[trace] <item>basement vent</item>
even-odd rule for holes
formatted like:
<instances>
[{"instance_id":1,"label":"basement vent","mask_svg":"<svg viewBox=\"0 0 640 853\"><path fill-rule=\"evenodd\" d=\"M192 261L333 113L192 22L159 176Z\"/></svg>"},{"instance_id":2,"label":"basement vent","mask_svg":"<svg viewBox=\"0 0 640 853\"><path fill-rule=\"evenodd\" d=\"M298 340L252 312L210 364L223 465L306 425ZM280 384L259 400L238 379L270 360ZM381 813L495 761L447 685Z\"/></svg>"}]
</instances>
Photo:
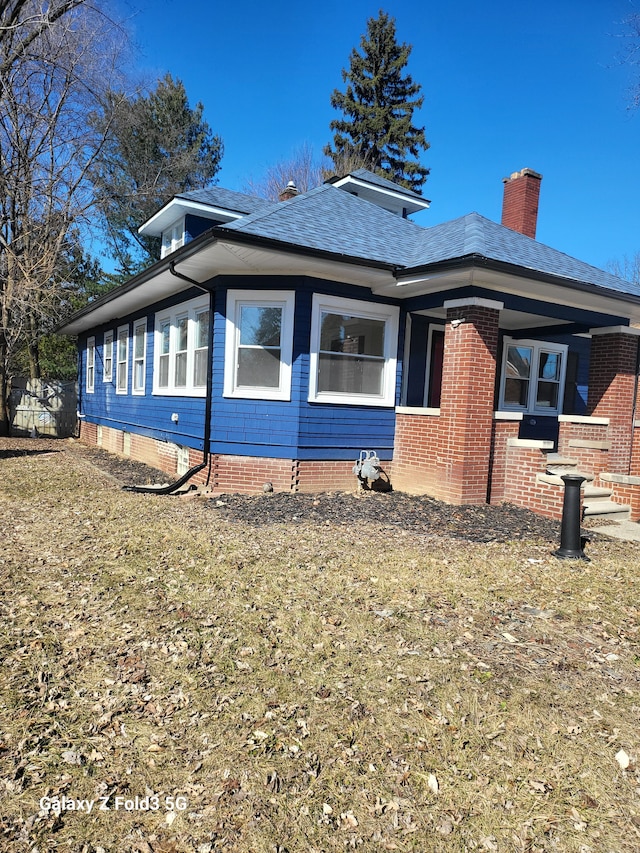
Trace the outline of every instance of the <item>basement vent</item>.
<instances>
[{"instance_id":1,"label":"basement vent","mask_svg":"<svg viewBox=\"0 0 640 853\"><path fill-rule=\"evenodd\" d=\"M189 469L189 448L180 446L179 445L177 455L177 475L180 476L186 474Z\"/></svg>"}]
</instances>

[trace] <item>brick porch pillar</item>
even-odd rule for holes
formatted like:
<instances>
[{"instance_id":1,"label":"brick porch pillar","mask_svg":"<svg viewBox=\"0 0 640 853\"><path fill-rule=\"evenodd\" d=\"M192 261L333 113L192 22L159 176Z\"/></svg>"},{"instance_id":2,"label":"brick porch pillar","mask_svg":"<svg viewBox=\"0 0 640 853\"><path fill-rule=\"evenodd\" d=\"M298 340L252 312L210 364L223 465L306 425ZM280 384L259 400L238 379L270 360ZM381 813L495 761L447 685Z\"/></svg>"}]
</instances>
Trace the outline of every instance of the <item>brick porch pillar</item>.
<instances>
[{"instance_id":1,"label":"brick porch pillar","mask_svg":"<svg viewBox=\"0 0 640 853\"><path fill-rule=\"evenodd\" d=\"M484 504L487 499L494 406L499 319L503 303L475 297L445 301L447 320L445 332L440 418L443 440L441 444L443 455L438 462L446 483L450 502L457 504Z\"/></svg>"},{"instance_id":2,"label":"brick porch pillar","mask_svg":"<svg viewBox=\"0 0 640 853\"><path fill-rule=\"evenodd\" d=\"M609 473L629 474L631 462L636 379L639 329L622 326L592 329L587 410L589 415L609 418L608 436L611 446L609 457Z\"/></svg>"}]
</instances>

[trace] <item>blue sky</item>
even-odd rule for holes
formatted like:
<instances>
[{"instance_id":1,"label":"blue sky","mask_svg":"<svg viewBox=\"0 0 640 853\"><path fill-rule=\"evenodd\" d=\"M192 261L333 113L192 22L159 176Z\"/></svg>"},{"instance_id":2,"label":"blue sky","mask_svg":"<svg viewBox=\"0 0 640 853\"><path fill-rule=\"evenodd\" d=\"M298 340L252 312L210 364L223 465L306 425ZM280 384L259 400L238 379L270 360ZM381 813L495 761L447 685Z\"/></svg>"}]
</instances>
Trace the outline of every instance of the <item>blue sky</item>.
<instances>
[{"instance_id":1,"label":"blue sky","mask_svg":"<svg viewBox=\"0 0 640 853\"><path fill-rule=\"evenodd\" d=\"M458 0L454 4L429 0L349 0L325 0L321 3L199 0L181 4L168 0L129 0L139 67L154 77L168 72L184 81L191 103L202 101L208 123L224 140L225 150L218 183L241 191L249 178L259 179L268 165L288 159L305 143L319 155L330 138L329 123L337 115L329 103L331 90L342 87L341 71L366 28L366 21L382 8L396 19L398 39L414 46L407 69L422 87L426 102L415 120L424 127L431 146L421 159L432 171L423 191L433 204L415 220L428 226L474 211L499 222L502 202L502 178L526 166L543 174L537 239L599 267L640 251L640 112L628 110L634 70L618 61L626 43L624 19L640 6L639 0Z\"/></svg>"}]
</instances>

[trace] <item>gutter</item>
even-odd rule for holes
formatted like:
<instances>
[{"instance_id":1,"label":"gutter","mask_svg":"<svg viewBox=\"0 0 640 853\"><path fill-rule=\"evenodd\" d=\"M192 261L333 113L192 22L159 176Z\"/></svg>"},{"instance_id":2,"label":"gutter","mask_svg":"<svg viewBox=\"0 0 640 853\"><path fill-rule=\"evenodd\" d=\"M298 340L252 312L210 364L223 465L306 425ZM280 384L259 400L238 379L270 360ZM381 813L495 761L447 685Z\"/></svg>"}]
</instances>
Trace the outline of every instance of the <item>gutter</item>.
<instances>
[{"instance_id":1,"label":"gutter","mask_svg":"<svg viewBox=\"0 0 640 853\"><path fill-rule=\"evenodd\" d=\"M515 264L508 262L491 259L479 254L470 254L453 259L426 264L416 267L396 268L395 276L397 280L407 277L438 272L445 272L474 267L490 270L514 276L518 278L531 278L541 282L568 287L575 290L604 296L633 304L640 304L640 294L633 294L600 285L593 284ZM526 270L526 276L522 274Z\"/></svg>"}]
</instances>

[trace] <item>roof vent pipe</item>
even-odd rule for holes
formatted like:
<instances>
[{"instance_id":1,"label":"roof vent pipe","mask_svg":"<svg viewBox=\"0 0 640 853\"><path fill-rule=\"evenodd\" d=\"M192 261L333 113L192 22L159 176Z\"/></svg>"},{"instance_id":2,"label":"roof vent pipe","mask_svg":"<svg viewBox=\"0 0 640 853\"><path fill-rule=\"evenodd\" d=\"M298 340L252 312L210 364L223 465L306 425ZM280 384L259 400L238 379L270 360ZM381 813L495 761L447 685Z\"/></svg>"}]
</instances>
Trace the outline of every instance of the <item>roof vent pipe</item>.
<instances>
[{"instance_id":1,"label":"roof vent pipe","mask_svg":"<svg viewBox=\"0 0 640 853\"><path fill-rule=\"evenodd\" d=\"M293 198L299 194L299 191L295 184L294 180L290 180L285 188L280 192L279 197L279 201L285 201Z\"/></svg>"}]
</instances>

